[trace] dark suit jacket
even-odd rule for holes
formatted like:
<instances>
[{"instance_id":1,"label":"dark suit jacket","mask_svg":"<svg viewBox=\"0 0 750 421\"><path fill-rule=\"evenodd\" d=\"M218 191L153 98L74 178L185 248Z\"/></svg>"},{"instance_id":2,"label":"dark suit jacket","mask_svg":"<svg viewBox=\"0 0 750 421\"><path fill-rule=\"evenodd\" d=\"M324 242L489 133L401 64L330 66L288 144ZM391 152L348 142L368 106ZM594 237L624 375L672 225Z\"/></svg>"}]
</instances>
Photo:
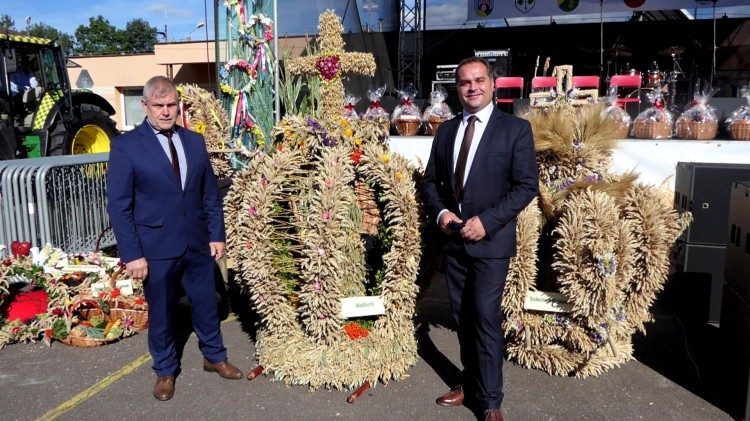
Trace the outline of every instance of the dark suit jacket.
<instances>
[{"instance_id":1,"label":"dark suit jacket","mask_svg":"<svg viewBox=\"0 0 750 421\"><path fill-rule=\"evenodd\" d=\"M168 158L149 124L145 122L133 130L114 139L111 144L107 182L108 212L122 261L126 263L143 257L147 259L167 259L181 256L189 248L194 251L210 253L209 242L225 242L225 237L222 203L218 191L217 181L209 160L203 136L183 128L177 129L184 149L187 163L187 171L184 191L180 186Z\"/></svg>"},{"instance_id":2,"label":"dark suit jacket","mask_svg":"<svg viewBox=\"0 0 750 421\"><path fill-rule=\"evenodd\" d=\"M448 209L465 221L474 216L478 216L487 234L483 239L475 243L465 242L457 235L449 236L441 233L440 240L444 251L458 250L463 247L470 256L477 258L504 258L516 256L516 217L538 193L538 171L531 127L527 121L494 108L477 150L464 186L462 209L460 212L454 193L453 180L453 153L456 136L462 118L461 114L451 120L441 124L433 141L430 157L425 172L422 194L431 222L435 222L440 210Z\"/></svg>"}]
</instances>

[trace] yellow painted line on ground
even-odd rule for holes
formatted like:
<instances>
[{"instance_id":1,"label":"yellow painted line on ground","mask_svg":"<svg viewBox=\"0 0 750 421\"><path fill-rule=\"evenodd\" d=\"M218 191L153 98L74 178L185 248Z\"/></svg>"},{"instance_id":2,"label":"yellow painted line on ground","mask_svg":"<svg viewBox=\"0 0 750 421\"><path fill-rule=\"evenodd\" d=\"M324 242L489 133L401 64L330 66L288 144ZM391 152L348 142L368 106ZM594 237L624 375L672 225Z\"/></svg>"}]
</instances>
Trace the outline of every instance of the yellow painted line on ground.
<instances>
[{"instance_id":1,"label":"yellow painted line on ground","mask_svg":"<svg viewBox=\"0 0 750 421\"><path fill-rule=\"evenodd\" d=\"M145 363L152 359L150 354L146 354L119 369L115 372L101 380L84 391L54 409L49 411L35 421L48 421L55 420L66 412L111 386L114 383L121 378L131 373ZM237 316L233 315L222 321L222 324L226 322L236 320Z\"/></svg>"}]
</instances>

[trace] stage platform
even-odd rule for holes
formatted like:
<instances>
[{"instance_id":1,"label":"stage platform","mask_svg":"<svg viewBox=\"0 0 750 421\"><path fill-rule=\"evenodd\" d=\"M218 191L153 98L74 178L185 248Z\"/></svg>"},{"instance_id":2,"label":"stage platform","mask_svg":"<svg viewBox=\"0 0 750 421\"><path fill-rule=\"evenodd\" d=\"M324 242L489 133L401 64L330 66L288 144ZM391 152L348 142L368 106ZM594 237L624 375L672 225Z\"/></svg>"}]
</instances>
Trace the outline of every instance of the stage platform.
<instances>
[{"instance_id":1,"label":"stage platform","mask_svg":"<svg viewBox=\"0 0 750 421\"><path fill-rule=\"evenodd\" d=\"M674 189L674 177L677 162L734 163L750 164L750 141L715 140L711 141L677 140L669 139L657 140L620 139L617 143L617 147L614 152L611 169L612 173L621 174L631 170L638 173L640 181L648 184L661 185ZM432 141L433 137L425 136L401 137L394 136L389 138L389 144L392 150L412 160L413 164L426 166L429 156Z\"/></svg>"}]
</instances>

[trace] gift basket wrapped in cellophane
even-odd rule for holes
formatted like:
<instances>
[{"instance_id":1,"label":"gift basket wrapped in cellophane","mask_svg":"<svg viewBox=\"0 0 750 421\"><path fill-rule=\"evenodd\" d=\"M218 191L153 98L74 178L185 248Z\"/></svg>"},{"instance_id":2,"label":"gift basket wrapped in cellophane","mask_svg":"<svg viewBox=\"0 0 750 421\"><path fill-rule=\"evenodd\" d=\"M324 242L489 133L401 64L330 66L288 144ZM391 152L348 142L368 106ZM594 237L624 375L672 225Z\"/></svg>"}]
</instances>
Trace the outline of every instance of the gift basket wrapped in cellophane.
<instances>
[{"instance_id":1,"label":"gift basket wrapped in cellophane","mask_svg":"<svg viewBox=\"0 0 750 421\"><path fill-rule=\"evenodd\" d=\"M708 91L701 91L697 85L692 105L683 112L677 119L675 123L675 129L677 137L681 139L702 140L710 140L716 137L718 126L718 120L714 108L708 103L710 99L718 90L714 88Z\"/></svg>"},{"instance_id":2,"label":"gift basket wrapped in cellophane","mask_svg":"<svg viewBox=\"0 0 750 421\"><path fill-rule=\"evenodd\" d=\"M726 119L726 126L732 140L750 140L750 94L746 97L748 104L741 106L732 112L732 114Z\"/></svg>"},{"instance_id":3,"label":"gift basket wrapped in cellophane","mask_svg":"<svg viewBox=\"0 0 750 421\"><path fill-rule=\"evenodd\" d=\"M426 133L431 136L435 135L441 123L450 119L454 116L449 106L444 102L447 98L447 93L445 89L439 86L437 89L431 92L429 100L430 104L425 110L422 119L426 129Z\"/></svg>"},{"instance_id":4,"label":"gift basket wrapped in cellophane","mask_svg":"<svg viewBox=\"0 0 750 421\"><path fill-rule=\"evenodd\" d=\"M612 119L617 123L617 127L616 138L623 139L628 137L631 129L632 119L628 113L620 106L616 103L618 98L616 88L613 88L606 97L603 98L603 102L607 105L602 112L602 115Z\"/></svg>"},{"instance_id":5,"label":"gift basket wrapped in cellophane","mask_svg":"<svg viewBox=\"0 0 750 421\"><path fill-rule=\"evenodd\" d=\"M633 122L633 136L639 139L667 139L671 137L673 126L673 115L665 108L664 103L663 95L660 89L655 90L647 92L646 96L651 106L639 113Z\"/></svg>"},{"instance_id":6,"label":"gift basket wrapped in cellophane","mask_svg":"<svg viewBox=\"0 0 750 421\"><path fill-rule=\"evenodd\" d=\"M344 118L348 120L359 119L359 116L356 111L356 104L360 101L360 97L358 97L350 93L346 93L345 97Z\"/></svg>"},{"instance_id":7,"label":"gift basket wrapped in cellophane","mask_svg":"<svg viewBox=\"0 0 750 421\"><path fill-rule=\"evenodd\" d=\"M383 125L386 133L389 133L390 127L390 116L386 109L382 107L380 101L386 89L385 85L378 87L372 85L368 91L368 97L370 104L364 115L365 118L379 122Z\"/></svg>"},{"instance_id":8,"label":"gift basket wrapped in cellophane","mask_svg":"<svg viewBox=\"0 0 750 421\"><path fill-rule=\"evenodd\" d=\"M391 116L391 120L397 131L400 136L412 136L416 135L421 125L421 110L413 102L417 92L410 84L404 90L398 91L400 99L400 104L396 106Z\"/></svg>"}]
</instances>

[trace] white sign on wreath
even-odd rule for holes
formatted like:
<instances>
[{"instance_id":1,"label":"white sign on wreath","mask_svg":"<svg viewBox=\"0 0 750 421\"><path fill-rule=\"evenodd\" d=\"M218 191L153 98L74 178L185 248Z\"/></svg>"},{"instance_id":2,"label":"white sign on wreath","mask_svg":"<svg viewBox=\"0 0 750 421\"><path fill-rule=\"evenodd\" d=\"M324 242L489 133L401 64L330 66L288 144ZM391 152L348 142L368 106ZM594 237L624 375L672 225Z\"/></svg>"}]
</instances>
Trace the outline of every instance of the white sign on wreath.
<instances>
[{"instance_id":1,"label":"white sign on wreath","mask_svg":"<svg viewBox=\"0 0 750 421\"><path fill-rule=\"evenodd\" d=\"M572 304L569 304L568 297L561 293L537 291L527 291L526 298L524 304L524 309L533 311L554 312L559 312L566 313L572 311Z\"/></svg>"},{"instance_id":2,"label":"white sign on wreath","mask_svg":"<svg viewBox=\"0 0 750 421\"><path fill-rule=\"evenodd\" d=\"M362 317L376 315L381 315L385 313L384 302L382 296L358 296L356 297L348 297L340 299L341 305L341 316L346 319L351 318Z\"/></svg>"}]
</instances>

